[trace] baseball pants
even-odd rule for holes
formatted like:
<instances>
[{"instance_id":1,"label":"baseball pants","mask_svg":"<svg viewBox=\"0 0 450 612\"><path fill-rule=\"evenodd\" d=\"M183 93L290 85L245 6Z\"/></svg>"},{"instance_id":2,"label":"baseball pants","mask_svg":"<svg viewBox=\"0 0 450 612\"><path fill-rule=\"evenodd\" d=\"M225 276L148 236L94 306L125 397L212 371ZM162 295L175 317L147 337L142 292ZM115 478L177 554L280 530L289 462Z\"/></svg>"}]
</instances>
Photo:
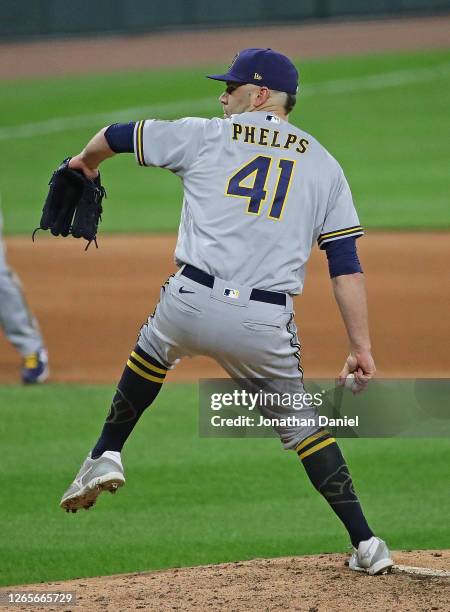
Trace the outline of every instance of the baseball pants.
<instances>
[{"instance_id":1,"label":"baseball pants","mask_svg":"<svg viewBox=\"0 0 450 612\"><path fill-rule=\"evenodd\" d=\"M183 268L168 280L161 290L160 300L153 314L141 329L138 344L148 354L169 368L182 357L202 355L215 359L233 379L264 379L264 391L272 393L305 393L300 365L300 346L294 321L292 297L286 294L285 305L268 303L251 298L253 289L214 277L213 287L209 287L183 275ZM301 413L292 406L272 406L259 408L264 417L283 418L294 416L316 423L319 417L315 406L302 406ZM303 440L319 429L318 423L306 426L279 426L275 427L285 449L293 449Z\"/></svg>"},{"instance_id":2,"label":"baseball pants","mask_svg":"<svg viewBox=\"0 0 450 612\"><path fill-rule=\"evenodd\" d=\"M28 308L23 294L21 288L20 281L13 271L8 266L5 255L5 248L2 239L2 216L0 210L0 327L2 327L8 339L15 348L24 356L35 352L44 345L36 320Z\"/></svg>"}]
</instances>

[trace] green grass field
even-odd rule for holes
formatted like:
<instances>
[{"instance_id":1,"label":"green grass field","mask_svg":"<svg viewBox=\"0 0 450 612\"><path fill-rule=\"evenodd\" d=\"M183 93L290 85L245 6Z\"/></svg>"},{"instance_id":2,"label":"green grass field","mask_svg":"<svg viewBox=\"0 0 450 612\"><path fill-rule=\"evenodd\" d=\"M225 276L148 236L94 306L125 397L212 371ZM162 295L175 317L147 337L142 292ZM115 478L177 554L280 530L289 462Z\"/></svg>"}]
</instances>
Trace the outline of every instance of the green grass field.
<instances>
[{"instance_id":1,"label":"green grass field","mask_svg":"<svg viewBox=\"0 0 450 612\"><path fill-rule=\"evenodd\" d=\"M290 120L316 137L338 158L348 176L363 224L372 228L449 228L448 198L450 75L450 51L299 61L302 92ZM221 114L217 100L221 85L202 77L210 71L222 70L223 66L185 70L144 72L3 82L0 100L0 186L7 234L28 233L37 225L51 172L66 155L77 153L94 132L109 123L149 117L170 118L189 115L212 116ZM112 232L174 231L178 226L181 198L181 182L165 170L139 168L131 155L123 155L104 164L103 180L109 192L102 230Z\"/></svg>"},{"instance_id":2,"label":"green grass field","mask_svg":"<svg viewBox=\"0 0 450 612\"><path fill-rule=\"evenodd\" d=\"M97 436L113 393L113 387L48 385L40 388L0 387L2 467L1 521L3 526L0 584L4 585L255 558L347 550L348 542L344 529L309 482L295 454L283 451L277 439L243 440L199 439L197 431L197 386L167 384L154 407L145 414L123 452L128 483L115 497L103 495L94 509L66 515L58 506L59 500ZM450 526L444 519L450 513L450 501L438 484L446 481L450 441L437 439L367 440L342 440L342 445L368 517L374 528L388 540L392 548L441 548L449 546Z\"/></svg>"}]
</instances>

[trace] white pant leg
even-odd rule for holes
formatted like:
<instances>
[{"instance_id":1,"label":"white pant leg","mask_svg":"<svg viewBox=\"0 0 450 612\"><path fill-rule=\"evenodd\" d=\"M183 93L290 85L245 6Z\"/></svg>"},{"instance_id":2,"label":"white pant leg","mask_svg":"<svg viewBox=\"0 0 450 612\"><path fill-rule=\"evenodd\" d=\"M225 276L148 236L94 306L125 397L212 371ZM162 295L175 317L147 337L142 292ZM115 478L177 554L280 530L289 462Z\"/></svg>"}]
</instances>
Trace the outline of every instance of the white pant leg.
<instances>
[{"instance_id":1,"label":"white pant leg","mask_svg":"<svg viewBox=\"0 0 450 612\"><path fill-rule=\"evenodd\" d=\"M28 308L21 289L20 281L13 271L8 266L5 255L5 249L2 238L1 231L1 212L0 214L0 325L3 329L8 339L19 352L24 356L34 352L43 346L43 340L36 320Z\"/></svg>"}]
</instances>

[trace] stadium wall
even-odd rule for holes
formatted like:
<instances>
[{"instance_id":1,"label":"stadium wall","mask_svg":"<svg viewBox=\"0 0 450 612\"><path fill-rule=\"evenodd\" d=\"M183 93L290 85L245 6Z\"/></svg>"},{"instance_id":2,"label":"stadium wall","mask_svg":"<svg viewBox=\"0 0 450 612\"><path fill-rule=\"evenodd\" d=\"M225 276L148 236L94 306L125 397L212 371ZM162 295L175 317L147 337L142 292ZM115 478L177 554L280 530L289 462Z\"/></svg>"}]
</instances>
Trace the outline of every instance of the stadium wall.
<instances>
[{"instance_id":1,"label":"stadium wall","mask_svg":"<svg viewBox=\"0 0 450 612\"><path fill-rule=\"evenodd\" d=\"M299 23L310 20L319 20L339 18L356 18L414 14L418 15L431 14L450 10L450 0L284 0L278 3L271 0L230 0L226 3L221 0L78 0L74 2L62 2L58 0L42 0L30 2L30 0L0 0L0 41L35 38L53 38L73 36L140 33L154 30L253 25L269 23Z\"/></svg>"}]
</instances>

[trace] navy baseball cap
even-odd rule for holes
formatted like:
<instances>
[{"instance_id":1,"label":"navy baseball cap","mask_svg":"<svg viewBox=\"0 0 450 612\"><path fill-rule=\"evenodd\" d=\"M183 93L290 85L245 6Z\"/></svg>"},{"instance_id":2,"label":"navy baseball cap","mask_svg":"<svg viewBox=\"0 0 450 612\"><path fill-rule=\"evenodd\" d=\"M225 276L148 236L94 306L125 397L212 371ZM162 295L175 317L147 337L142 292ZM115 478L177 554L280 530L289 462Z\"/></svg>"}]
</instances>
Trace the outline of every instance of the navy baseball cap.
<instances>
[{"instance_id":1,"label":"navy baseball cap","mask_svg":"<svg viewBox=\"0 0 450 612\"><path fill-rule=\"evenodd\" d=\"M292 94L297 94L299 76L296 68L289 58L284 55L269 48L249 48L241 51L235 56L226 74L208 75L206 77L214 80L235 82L245 84L249 83Z\"/></svg>"}]
</instances>

